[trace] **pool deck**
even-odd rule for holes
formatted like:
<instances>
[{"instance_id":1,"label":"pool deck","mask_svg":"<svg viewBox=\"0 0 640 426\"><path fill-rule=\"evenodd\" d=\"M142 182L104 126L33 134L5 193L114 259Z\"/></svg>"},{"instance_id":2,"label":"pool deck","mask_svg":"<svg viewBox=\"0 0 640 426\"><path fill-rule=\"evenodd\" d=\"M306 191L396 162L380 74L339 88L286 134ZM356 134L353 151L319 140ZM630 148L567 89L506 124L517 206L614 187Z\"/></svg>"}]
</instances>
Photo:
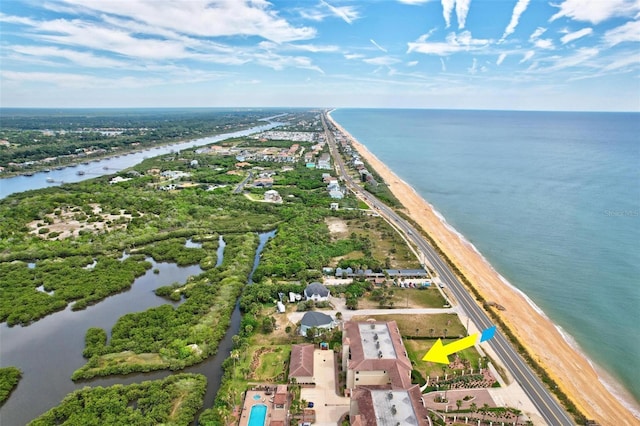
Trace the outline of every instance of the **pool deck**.
<instances>
[{"instance_id":1,"label":"pool deck","mask_svg":"<svg viewBox=\"0 0 640 426\"><path fill-rule=\"evenodd\" d=\"M270 393L266 390L248 390L246 393L240 417L239 426L248 426L251 409L254 405L266 405L267 409L264 426L268 426L273 423L278 424L286 424L285 421L287 417L287 407L278 409L275 406L273 402L275 394L275 386L271 385L272 389Z\"/></svg>"}]
</instances>

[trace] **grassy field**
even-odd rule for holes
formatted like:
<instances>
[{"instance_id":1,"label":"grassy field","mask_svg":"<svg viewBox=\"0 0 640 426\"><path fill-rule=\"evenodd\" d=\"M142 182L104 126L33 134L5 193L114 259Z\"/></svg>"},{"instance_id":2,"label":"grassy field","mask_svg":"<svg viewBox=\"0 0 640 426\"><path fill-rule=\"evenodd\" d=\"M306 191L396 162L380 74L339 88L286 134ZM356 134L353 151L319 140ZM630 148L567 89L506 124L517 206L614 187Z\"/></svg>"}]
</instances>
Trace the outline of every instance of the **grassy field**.
<instances>
[{"instance_id":1,"label":"grassy field","mask_svg":"<svg viewBox=\"0 0 640 426\"><path fill-rule=\"evenodd\" d=\"M431 337L435 338L444 336L446 331L446 336L458 338L466 335L466 331L456 314L422 314L414 315L392 314L365 316L354 316L352 320L362 321L371 318L383 321L396 321L401 334L403 337L418 337L427 338Z\"/></svg>"},{"instance_id":2,"label":"grassy field","mask_svg":"<svg viewBox=\"0 0 640 426\"><path fill-rule=\"evenodd\" d=\"M429 339L404 339L405 348L407 349L408 355L415 369L421 372L425 377L429 376L434 377L443 375L445 371L451 373L452 370L446 367L446 365L422 361L422 358L437 340ZM477 369L480 355L473 346L457 353L459 357L470 361L472 368ZM456 339L445 339L443 345L452 342ZM449 356L450 361L453 361L454 355Z\"/></svg>"},{"instance_id":3,"label":"grassy field","mask_svg":"<svg viewBox=\"0 0 640 426\"><path fill-rule=\"evenodd\" d=\"M251 372L250 381L269 382L284 382L288 372L289 359L291 350L291 345L278 345L268 347L268 351L262 352L258 357L254 357L255 367ZM249 347L249 353L257 354L259 348L255 347Z\"/></svg>"},{"instance_id":4,"label":"grassy field","mask_svg":"<svg viewBox=\"0 0 640 426\"><path fill-rule=\"evenodd\" d=\"M434 285L429 288L424 289L393 287L389 288L394 292L392 299L393 303L393 308L442 308L446 302L442 295ZM370 296L359 300L359 309L379 309L381 304Z\"/></svg>"}]
</instances>

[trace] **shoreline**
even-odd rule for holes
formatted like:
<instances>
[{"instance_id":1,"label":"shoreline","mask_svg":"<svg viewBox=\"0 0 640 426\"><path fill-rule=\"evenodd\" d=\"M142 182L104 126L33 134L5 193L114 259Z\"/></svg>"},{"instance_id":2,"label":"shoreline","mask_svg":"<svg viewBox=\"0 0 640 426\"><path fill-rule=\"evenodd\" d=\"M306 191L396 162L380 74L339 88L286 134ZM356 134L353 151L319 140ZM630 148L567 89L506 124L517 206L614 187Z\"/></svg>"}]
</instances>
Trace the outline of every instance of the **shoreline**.
<instances>
[{"instance_id":1,"label":"shoreline","mask_svg":"<svg viewBox=\"0 0 640 426\"><path fill-rule=\"evenodd\" d=\"M352 145L383 179L410 217L435 240L437 244L487 301L496 301L507 308L498 314L516 337L576 406L586 417L604 425L615 419L620 424L636 425L640 416L640 409L632 395L609 374L586 356L572 337L549 319L544 312L529 297L496 271L486 258L427 201L418 194L413 187L401 179L389 168L331 117L330 111L327 118L350 140Z\"/></svg>"}]
</instances>

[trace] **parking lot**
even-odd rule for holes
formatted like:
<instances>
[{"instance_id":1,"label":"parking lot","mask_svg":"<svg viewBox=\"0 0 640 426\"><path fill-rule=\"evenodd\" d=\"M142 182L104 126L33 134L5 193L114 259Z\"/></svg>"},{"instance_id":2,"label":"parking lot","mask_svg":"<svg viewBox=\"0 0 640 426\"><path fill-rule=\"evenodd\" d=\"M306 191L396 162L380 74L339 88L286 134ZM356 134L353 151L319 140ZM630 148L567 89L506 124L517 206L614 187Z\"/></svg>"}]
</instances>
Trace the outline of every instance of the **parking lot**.
<instances>
[{"instance_id":1,"label":"parking lot","mask_svg":"<svg viewBox=\"0 0 640 426\"><path fill-rule=\"evenodd\" d=\"M336 395L336 368L333 351L316 349L314 352L314 375L316 382L315 388L301 388L301 398L309 402L313 402L316 415L316 421L313 426L335 426L342 415L349 411L350 399Z\"/></svg>"}]
</instances>

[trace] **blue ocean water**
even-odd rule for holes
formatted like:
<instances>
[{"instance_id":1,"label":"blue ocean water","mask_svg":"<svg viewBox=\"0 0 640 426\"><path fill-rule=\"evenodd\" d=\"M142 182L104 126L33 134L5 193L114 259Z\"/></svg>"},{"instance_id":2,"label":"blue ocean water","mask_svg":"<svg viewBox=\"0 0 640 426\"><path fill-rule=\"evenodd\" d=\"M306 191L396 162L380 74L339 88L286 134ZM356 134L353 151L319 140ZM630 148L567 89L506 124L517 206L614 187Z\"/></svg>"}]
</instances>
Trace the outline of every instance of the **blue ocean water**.
<instances>
[{"instance_id":1,"label":"blue ocean water","mask_svg":"<svg viewBox=\"0 0 640 426\"><path fill-rule=\"evenodd\" d=\"M553 322L570 335L589 358L606 371L640 402L640 113L615 113L338 109L331 114L334 119L436 208L457 231L473 244L501 275L531 298Z\"/></svg>"}]
</instances>

